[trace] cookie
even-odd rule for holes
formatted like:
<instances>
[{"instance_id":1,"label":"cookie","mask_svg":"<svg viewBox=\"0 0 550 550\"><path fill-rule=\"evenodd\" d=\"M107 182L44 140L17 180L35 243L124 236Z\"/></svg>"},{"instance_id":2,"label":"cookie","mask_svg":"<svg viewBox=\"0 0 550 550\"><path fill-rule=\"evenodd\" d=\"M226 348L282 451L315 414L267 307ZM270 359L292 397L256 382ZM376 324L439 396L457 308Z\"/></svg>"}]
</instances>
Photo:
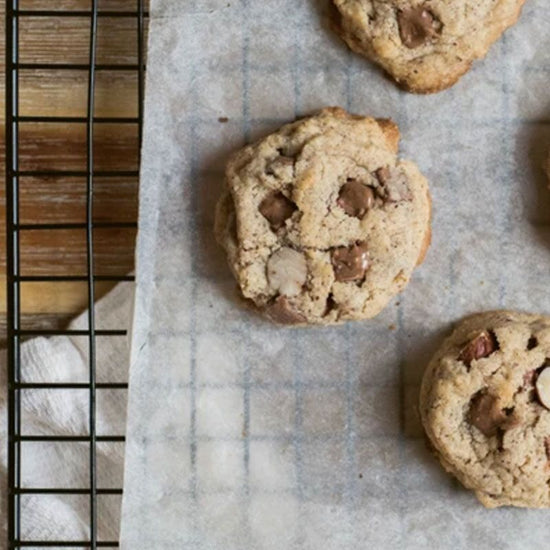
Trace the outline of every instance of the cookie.
<instances>
[{"instance_id":1,"label":"cookie","mask_svg":"<svg viewBox=\"0 0 550 550\"><path fill-rule=\"evenodd\" d=\"M434 449L444 468L455 476L468 488L473 490L478 498L486 507L511 506L541 508L550 506L550 317L505 311L478 314L466 319L444 343L427 368L421 388L420 409L423 425Z\"/></svg>"},{"instance_id":2,"label":"cookie","mask_svg":"<svg viewBox=\"0 0 550 550\"><path fill-rule=\"evenodd\" d=\"M434 93L450 87L469 69L473 61L486 55L490 47L506 29L518 20L524 0L332 0L335 6L333 22L335 29L343 38L351 49L377 63L405 89L417 93Z\"/></svg>"},{"instance_id":3,"label":"cookie","mask_svg":"<svg viewBox=\"0 0 550 550\"><path fill-rule=\"evenodd\" d=\"M316 115L285 126L273 134L237 152L228 163L226 173L226 189L217 207L215 232L228 257L229 263L243 295L273 321L285 324L336 324L344 321L370 318L378 314L395 294L406 286L416 265L422 261L430 242L431 204L427 182L414 164L397 159L399 132L394 122L352 115L339 108L327 108Z\"/></svg>"}]
</instances>

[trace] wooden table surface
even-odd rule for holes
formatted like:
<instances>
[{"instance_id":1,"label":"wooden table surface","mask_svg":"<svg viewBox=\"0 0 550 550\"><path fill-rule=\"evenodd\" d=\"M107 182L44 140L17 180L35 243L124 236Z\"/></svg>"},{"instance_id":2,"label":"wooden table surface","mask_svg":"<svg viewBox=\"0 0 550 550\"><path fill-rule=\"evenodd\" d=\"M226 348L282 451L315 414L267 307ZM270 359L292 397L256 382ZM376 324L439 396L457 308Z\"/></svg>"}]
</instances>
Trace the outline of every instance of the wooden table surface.
<instances>
[{"instance_id":1,"label":"wooden table surface","mask_svg":"<svg viewBox=\"0 0 550 550\"><path fill-rule=\"evenodd\" d=\"M20 17L20 63L88 63L89 17L42 17ZM86 124L20 123L20 170L84 170L86 165ZM46 70L20 70L20 114L46 116L85 116L87 99L87 71L50 69ZM85 221L86 178L62 177L49 178L21 177L20 182L20 221L28 224L76 223ZM21 275L86 275L86 243L84 230L23 230L21 231ZM22 318L25 328L60 326L88 305L86 282L62 282L48 283L28 282L21 285ZM95 170L136 170L138 166L138 136L136 124L95 124ZM134 177L98 178L94 185L94 222L136 222L138 182ZM95 116L100 117L137 117L137 73L133 71L98 71L97 75ZM98 64L137 64L137 19L133 17L100 17L98 28ZM96 228L95 233L95 275L125 275L133 269L134 258L135 228ZM4 184L1 191L0 256L0 317L5 324L6 292ZM4 177L4 55L1 55L1 168ZM136 11L136 0L107 0L100 3L100 9ZM55 9L90 9L90 0L56 0ZM21 0L21 9L52 9L52 0ZM96 292L103 295L113 284L97 283ZM4 3L1 4L0 28L4 28Z\"/></svg>"}]
</instances>

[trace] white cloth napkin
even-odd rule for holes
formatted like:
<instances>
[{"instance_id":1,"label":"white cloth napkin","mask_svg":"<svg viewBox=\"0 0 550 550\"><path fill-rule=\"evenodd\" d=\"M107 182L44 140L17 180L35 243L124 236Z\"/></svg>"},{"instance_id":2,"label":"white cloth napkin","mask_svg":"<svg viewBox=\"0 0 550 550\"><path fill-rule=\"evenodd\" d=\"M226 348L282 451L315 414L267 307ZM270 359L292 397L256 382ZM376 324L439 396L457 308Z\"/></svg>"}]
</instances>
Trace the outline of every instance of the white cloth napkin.
<instances>
[{"instance_id":1,"label":"white cloth napkin","mask_svg":"<svg viewBox=\"0 0 550 550\"><path fill-rule=\"evenodd\" d=\"M89 484L89 445L85 443L24 443L22 451L22 486L29 488L87 488ZM22 538L28 540L86 540L89 536L89 497L85 495L29 495L22 498ZM33 390L25 390L22 399L22 432L28 435L88 435L88 390ZM88 382L88 337L61 337L31 339L21 346L22 376L24 382ZM97 382L126 382L129 362L129 337L100 337L96 338ZM123 282L96 304L96 328L101 329L129 329L134 285ZM7 398L6 391L7 373L5 353L1 352L0 364L0 502L0 550L6 549L7 483ZM123 435L125 431L127 392L123 390L97 390L97 432L101 435ZM98 488L122 488L124 443L98 443L97 448ZM98 497L98 528L100 540L118 540L120 513L120 496L106 495ZM87 329L87 316L84 312L71 323L70 329Z\"/></svg>"}]
</instances>

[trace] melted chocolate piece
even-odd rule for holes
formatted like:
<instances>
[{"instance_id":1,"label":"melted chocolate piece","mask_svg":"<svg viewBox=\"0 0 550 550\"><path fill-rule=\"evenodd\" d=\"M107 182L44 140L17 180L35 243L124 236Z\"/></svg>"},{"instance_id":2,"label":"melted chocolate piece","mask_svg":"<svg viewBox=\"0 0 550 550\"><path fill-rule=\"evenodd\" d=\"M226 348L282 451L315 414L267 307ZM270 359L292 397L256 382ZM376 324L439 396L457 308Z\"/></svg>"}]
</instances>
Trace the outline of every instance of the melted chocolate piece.
<instances>
[{"instance_id":1,"label":"melted chocolate piece","mask_svg":"<svg viewBox=\"0 0 550 550\"><path fill-rule=\"evenodd\" d=\"M461 361L469 368L474 360L476 360L490 356L492 353L498 349L498 342L495 335L492 331L483 331L466 345L462 350L458 358Z\"/></svg>"},{"instance_id":2,"label":"melted chocolate piece","mask_svg":"<svg viewBox=\"0 0 550 550\"><path fill-rule=\"evenodd\" d=\"M509 418L505 411L498 407L498 402L497 398L483 390L474 395L471 401L468 416L468 421L482 432L485 436L490 437L496 435L499 429L505 429Z\"/></svg>"},{"instance_id":3,"label":"melted chocolate piece","mask_svg":"<svg viewBox=\"0 0 550 550\"><path fill-rule=\"evenodd\" d=\"M340 247L333 249L331 256L333 266L336 280L340 282L345 282L362 281L365 277L366 272L369 266L368 250L366 242L360 242L348 247Z\"/></svg>"},{"instance_id":4,"label":"melted chocolate piece","mask_svg":"<svg viewBox=\"0 0 550 550\"><path fill-rule=\"evenodd\" d=\"M267 196L261 203L259 207L260 213L267 219L274 230L277 230L284 226L287 219L291 217L296 208L295 204L280 192L276 192Z\"/></svg>"},{"instance_id":5,"label":"melted chocolate piece","mask_svg":"<svg viewBox=\"0 0 550 550\"><path fill-rule=\"evenodd\" d=\"M362 219L374 203L374 193L372 189L358 181L352 179L341 187L337 204L350 216Z\"/></svg>"},{"instance_id":6,"label":"melted chocolate piece","mask_svg":"<svg viewBox=\"0 0 550 550\"><path fill-rule=\"evenodd\" d=\"M268 317L273 321L277 323L291 325L305 323L306 319L304 315L294 309L285 296L279 296L266 307L265 311Z\"/></svg>"},{"instance_id":7,"label":"melted chocolate piece","mask_svg":"<svg viewBox=\"0 0 550 550\"><path fill-rule=\"evenodd\" d=\"M386 184L390 177L390 171L388 167L383 167L376 170L375 175L382 186Z\"/></svg>"},{"instance_id":8,"label":"melted chocolate piece","mask_svg":"<svg viewBox=\"0 0 550 550\"><path fill-rule=\"evenodd\" d=\"M423 5L401 9L397 12L397 19L399 28L399 32L402 43L408 48L413 49L421 46L425 44L440 33L442 26L440 21Z\"/></svg>"}]
</instances>

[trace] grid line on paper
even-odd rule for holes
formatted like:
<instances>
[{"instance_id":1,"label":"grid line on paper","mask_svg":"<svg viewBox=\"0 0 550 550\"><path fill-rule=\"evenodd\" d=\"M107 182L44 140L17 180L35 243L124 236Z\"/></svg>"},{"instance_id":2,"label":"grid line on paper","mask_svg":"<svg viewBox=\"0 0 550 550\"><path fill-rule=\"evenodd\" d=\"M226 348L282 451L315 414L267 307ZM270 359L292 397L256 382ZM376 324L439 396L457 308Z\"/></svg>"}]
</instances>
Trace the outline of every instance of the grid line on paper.
<instances>
[{"instance_id":1,"label":"grid line on paper","mask_svg":"<svg viewBox=\"0 0 550 550\"><path fill-rule=\"evenodd\" d=\"M251 367L249 361L243 358L243 363L242 367L243 371L243 438L244 452L243 456L244 462L244 486L243 488L245 497L248 498L250 490L250 396L251 374Z\"/></svg>"},{"instance_id":2,"label":"grid line on paper","mask_svg":"<svg viewBox=\"0 0 550 550\"><path fill-rule=\"evenodd\" d=\"M242 105L243 117L242 121L244 133L245 142L249 144L250 138L250 130L251 126L250 111L250 74L249 51L250 39L248 27L246 23L246 12L249 6L249 0L242 0L243 24L244 31L243 40L243 47L241 65L240 69L242 73L243 92Z\"/></svg>"},{"instance_id":3,"label":"grid line on paper","mask_svg":"<svg viewBox=\"0 0 550 550\"><path fill-rule=\"evenodd\" d=\"M250 362L246 361L242 366L243 370L243 382L244 386L243 397L243 412L244 420L243 433L244 435L243 440L244 450L243 455L244 485L242 489L245 499L245 505L243 509L242 525L245 532L250 536L250 418L250 387L251 377ZM249 29L247 23L247 13L249 6L249 0L242 0L241 4L243 27L242 57L241 61L242 83L243 94L242 103L242 112L243 116L242 127L245 143L249 144L251 135L250 110L250 69L249 65L250 47L250 38ZM242 326L241 340L245 341L248 328L246 320Z\"/></svg>"},{"instance_id":4,"label":"grid line on paper","mask_svg":"<svg viewBox=\"0 0 550 550\"><path fill-rule=\"evenodd\" d=\"M243 508L244 515L242 519L243 527L248 535L250 532L250 524L249 520L250 510L250 473L251 451L251 392L251 365L249 360L243 357L242 361L243 379L243 432L241 440L243 447L243 462L244 474L242 491L245 501ZM243 325L243 331L239 343L242 345L248 331L246 320Z\"/></svg>"},{"instance_id":5,"label":"grid line on paper","mask_svg":"<svg viewBox=\"0 0 550 550\"><path fill-rule=\"evenodd\" d=\"M282 390L294 390L295 386L294 382L252 382L248 376L245 381L244 368L247 362L243 362L243 382L237 382L218 383L210 382L193 382L176 384L179 389L191 389L200 390L204 389L213 390L245 390L249 389L259 390L276 393ZM344 380L331 382L302 380L301 384L302 390L326 390L325 394L330 395L336 390L341 390L345 392L349 386L348 382L344 377ZM389 390L397 388L397 384L369 384L369 389ZM163 388L167 389L175 386L174 384L166 383L166 385L161 384L157 384L157 388ZM250 374L253 371L248 367Z\"/></svg>"},{"instance_id":6,"label":"grid line on paper","mask_svg":"<svg viewBox=\"0 0 550 550\"><path fill-rule=\"evenodd\" d=\"M504 141L503 146L505 152L503 166L506 171L507 159L511 158L513 153L510 146L511 127L509 103L509 78L508 65L504 64L501 72L502 78L502 107L501 116L504 122L503 129L504 129L503 136ZM508 215L509 207L507 209L501 208L501 219L499 224L502 228L501 234L502 244L502 256L506 257L507 252L510 248L507 244L512 231L511 216ZM501 308L505 307L507 291L507 277L501 276L499 292L499 299ZM508 42L506 32L502 37L502 53L503 57L508 58L507 51ZM506 186L500 186L504 195L503 199L503 203L508 205L512 202L507 199Z\"/></svg>"},{"instance_id":7,"label":"grid line on paper","mask_svg":"<svg viewBox=\"0 0 550 550\"><path fill-rule=\"evenodd\" d=\"M503 121L504 136L503 137L503 147L508 154L508 126L507 122L508 116L508 89L507 72L504 67L501 73L501 94L502 98L501 109L501 117ZM501 208L499 212L498 226L501 228L500 232L501 236L501 256L505 258L507 249L506 243L508 233L505 231L508 224L506 220L507 216L507 209ZM500 273L498 291L499 295L499 307L502 308L505 301L506 292L504 271ZM504 34L500 45L503 56L506 56L506 34ZM506 200L506 191L505 186L499 186L503 188L501 192L504 195L502 199L502 204L509 204ZM509 156L505 154L504 158L503 166L506 170L506 159Z\"/></svg>"},{"instance_id":8,"label":"grid line on paper","mask_svg":"<svg viewBox=\"0 0 550 550\"><path fill-rule=\"evenodd\" d=\"M196 505L198 494L197 441L197 340L197 306L198 284L197 276L198 250L197 228L189 225L192 238L192 258L190 268L191 281L190 286L191 297L190 312L191 321L189 329L190 353L190 370L189 374L190 386L190 423L189 427L190 439L189 451L190 455L191 472L189 481L192 498ZM196 181L198 171L196 158L197 128L196 124L191 121L189 125L190 139L190 177L192 182ZM199 192L197 186L192 186L191 202L195 211L198 207L199 201ZM192 64L190 70L190 78L194 77L196 64ZM192 90L192 99L196 104L196 90Z\"/></svg>"},{"instance_id":9,"label":"grid line on paper","mask_svg":"<svg viewBox=\"0 0 550 550\"><path fill-rule=\"evenodd\" d=\"M345 329L346 348L345 353L346 372L345 377L346 407L346 465L347 469L346 476L346 492L350 501L354 501L355 489L356 485L355 480L354 468L355 462L355 438L353 421L354 415L354 393L355 378L351 364L349 341L354 337L355 330L347 323ZM353 62L352 52L348 49L347 54L346 81L346 111L352 112L352 91L351 84L352 80Z\"/></svg>"},{"instance_id":10,"label":"grid line on paper","mask_svg":"<svg viewBox=\"0 0 550 550\"><path fill-rule=\"evenodd\" d=\"M301 443L334 442L345 443L346 439L345 433L333 433L304 434L301 438ZM251 442L276 442L293 443L294 439L294 434L253 434L249 437ZM242 442L242 437L237 436L206 435L198 434L194 436L195 442ZM381 431L377 431L366 434L357 434L354 438L358 441L381 441L394 440L396 435ZM169 441L181 439L183 441L191 441L191 436L162 434L158 441ZM424 438L420 436L409 436L406 440L415 441L420 441ZM150 442L157 441L152 436L146 439Z\"/></svg>"},{"instance_id":11,"label":"grid line on paper","mask_svg":"<svg viewBox=\"0 0 550 550\"><path fill-rule=\"evenodd\" d=\"M302 444L304 435L303 432L303 392L300 354L298 352L298 339L296 333L291 334L292 345L295 351L293 354L293 386L295 397L295 410L294 433L292 439L294 447L294 464L296 475L296 489L299 502L299 515L302 516L302 506L304 494L303 477L303 453ZM301 532L297 534L298 540L301 540ZM298 524L300 527L303 521L299 521Z\"/></svg>"},{"instance_id":12,"label":"grid line on paper","mask_svg":"<svg viewBox=\"0 0 550 550\"><path fill-rule=\"evenodd\" d=\"M545 125L550 124L550 117L540 119L523 116L519 117L501 116L480 119L475 122L476 127L481 129L486 128L492 128L496 125L506 123L512 126L533 125ZM253 126L261 126L278 127L291 122L287 117L267 116L269 117L253 116L248 115L244 117L234 116L228 120L227 124L232 124L244 126L248 129ZM210 125L213 133L219 130L219 122L215 116L201 115L196 114L183 116L184 123L206 126ZM472 125L472 120L464 118L458 121L453 121L453 128L456 134L456 129L470 129ZM203 175L216 175L224 173L223 169L215 169L209 170L207 169L202 172ZM249 102L245 101L247 111L249 111ZM297 116L301 116L301 109L297 109ZM445 93L451 94L453 90L450 90ZM193 224L193 219L189 221ZM163 276L162 272L159 277Z\"/></svg>"},{"instance_id":13,"label":"grid line on paper","mask_svg":"<svg viewBox=\"0 0 550 550\"><path fill-rule=\"evenodd\" d=\"M241 64L237 62L224 64L217 61L211 65L207 62L202 66L197 68L199 75L201 71L209 72L213 70L227 74L241 70ZM266 75L270 75L283 72L287 69L281 69L281 65L268 63L258 64L251 62L248 66L250 71L261 76ZM300 64L300 73L311 77L320 73L326 73L335 68L334 65L317 63L309 65ZM550 73L550 66L545 66L527 65L524 69L526 72L538 74L546 74Z\"/></svg>"},{"instance_id":14,"label":"grid line on paper","mask_svg":"<svg viewBox=\"0 0 550 550\"><path fill-rule=\"evenodd\" d=\"M302 443L304 434L303 431L303 384L301 368L301 355L298 351L298 338L296 333L293 333L292 338L295 351L292 358L293 366L293 380L295 399L295 419L293 443L294 447L294 463L296 479L296 491L298 499L298 518L296 534L296 541L299 546L304 538L303 517L304 484L303 480L304 472ZM298 22L295 20L294 39L293 74L294 108L294 116L295 120L300 114L301 106L301 96L299 82L299 75L303 70L298 42L298 32L297 28Z\"/></svg>"},{"instance_id":15,"label":"grid line on paper","mask_svg":"<svg viewBox=\"0 0 550 550\"><path fill-rule=\"evenodd\" d=\"M406 398L407 392L405 372L406 365L404 360L405 354L404 325L404 299L401 295L397 312L398 342L400 360L399 371L399 407L400 405L398 442L399 454L399 477L402 477L405 458L405 448L406 440L405 436L406 424ZM407 492L404 484L401 479L399 491L401 495L399 507L400 525L400 535L402 543L406 544L406 537L404 525L405 514L408 504Z\"/></svg>"},{"instance_id":16,"label":"grid line on paper","mask_svg":"<svg viewBox=\"0 0 550 550\"><path fill-rule=\"evenodd\" d=\"M398 477L402 478L403 466L405 459L405 440L406 418L406 392L405 362L404 317L404 295L398 295L397 318L397 338L399 353L399 392L398 401L400 409L398 421L399 425L399 433L397 438L398 442L399 466ZM405 513L408 504L405 484L400 478L399 487L399 492L401 496L398 508L400 531L399 533L402 547L406 547L406 535L404 523ZM405 98L402 91L398 107L399 109L399 124L405 124L407 111L405 103Z\"/></svg>"}]
</instances>

